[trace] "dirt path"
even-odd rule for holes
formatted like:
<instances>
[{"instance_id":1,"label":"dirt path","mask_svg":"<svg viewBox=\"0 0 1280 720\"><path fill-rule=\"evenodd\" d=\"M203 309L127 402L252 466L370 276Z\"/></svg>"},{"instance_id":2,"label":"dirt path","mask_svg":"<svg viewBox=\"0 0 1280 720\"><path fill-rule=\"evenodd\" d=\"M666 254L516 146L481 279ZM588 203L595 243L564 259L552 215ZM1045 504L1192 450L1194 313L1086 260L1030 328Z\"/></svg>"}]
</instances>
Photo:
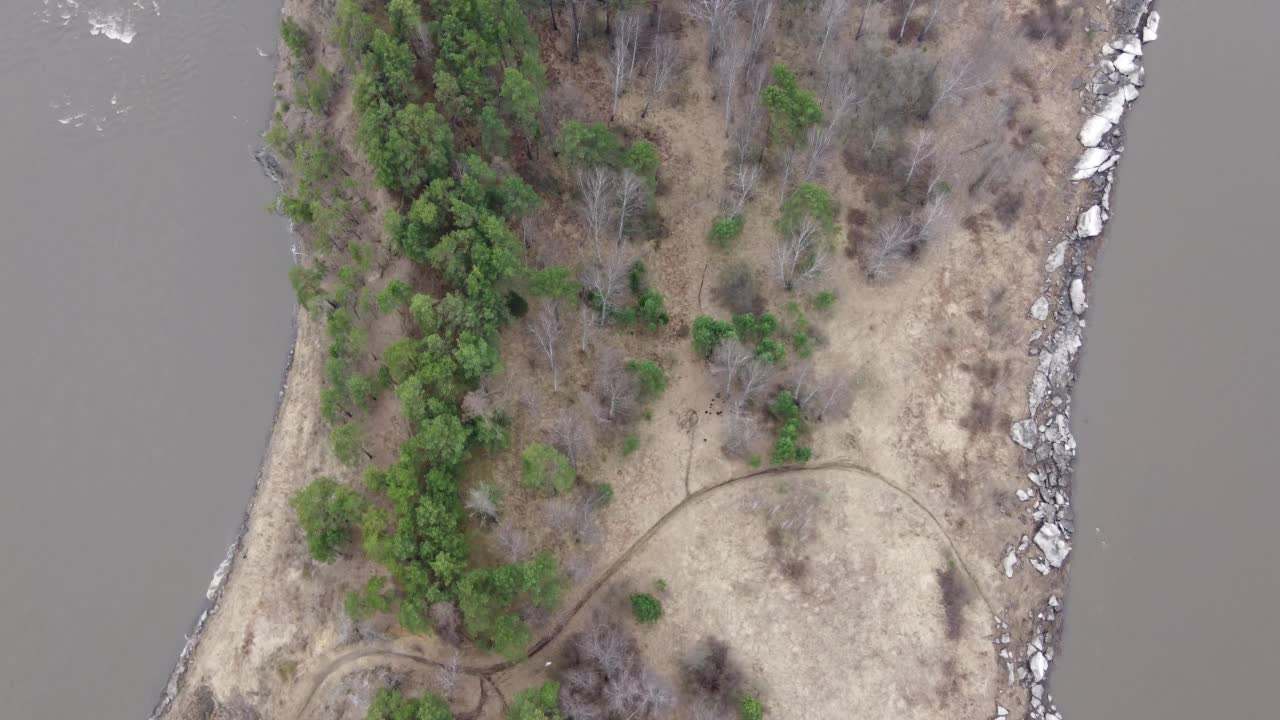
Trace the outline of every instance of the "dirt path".
<instances>
[{"instance_id":1,"label":"dirt path","mask_svg":"<svg viewBox=\"0 0 1280 720\"><path fill-rule=\"evenodd\" d=\"M839 459L802 466L792 465L773 467L730 478L690 493L669 510L638 538L596 579L582 596L552 629L531 646L526 659L518 662L508 661L485 666L463 666L459 672L481 680L481 701L470 717L476 717L483 707L486 681L498 689L493 676L533 659L559 637L579 613L616 574L665 526L692 506L714 493L746 482L781 476L800 478L824 471L839 470L879 482L905 498L926 514L932 523L946 540L963 572L978 593L988 611L994 615L996 611L950 535L934 513L914 495L870 468L848 459ZM408 661L429 667L442 667L443 663L420 653L398 647L395 641L374 642L336 655L310 676L306 688L306 693L294 717L302 720L315 696L326 681L343 673L343 669L356 662L379 657Z\"/></svg>"}]
</instances>

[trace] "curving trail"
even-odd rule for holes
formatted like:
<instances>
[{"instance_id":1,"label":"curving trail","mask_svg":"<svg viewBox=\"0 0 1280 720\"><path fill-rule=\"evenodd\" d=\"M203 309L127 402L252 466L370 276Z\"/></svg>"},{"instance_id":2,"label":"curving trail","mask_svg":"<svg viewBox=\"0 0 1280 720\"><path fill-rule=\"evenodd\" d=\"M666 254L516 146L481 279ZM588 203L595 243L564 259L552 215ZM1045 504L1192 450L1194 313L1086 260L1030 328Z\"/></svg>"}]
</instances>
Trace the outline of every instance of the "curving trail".
<instances>
[{"instance_id":1,"label":"curving trail","mask_svg":"<svg viewBox=\"0 0 1280 720\"><path fill-rule=\"evenodd\" d=\"M909 492L874 470L851 460L839 459L805 465L787 465L768 468L733 477L692 492L666 512L599 575L566 614L546 633L529 648L526 660L532 659L554 642L580 612L628 561L644 548L655 535L675 518L713 493L738 484L780 475L802 476L819 471L844 470L877 481L908 500L925 514L946 540L959 566L991 614L997 614L988 597L965 561L956 544L938 518L925 504ZM382 641L344 652L332 658L321 668L310 674L305 694L294 715L297 720L302 720L320 687L349 664L372 657L394 658L432 667L441 667L442 663L422 654L398 647L393 642ZM462 666L460 673L481 679L481 702L468 716L477 717L485 702L485 682L489 683L501 698L501 693L491 676L513 668L519 662L505 661L485 666Z\"/></svg>"}]
</instances>

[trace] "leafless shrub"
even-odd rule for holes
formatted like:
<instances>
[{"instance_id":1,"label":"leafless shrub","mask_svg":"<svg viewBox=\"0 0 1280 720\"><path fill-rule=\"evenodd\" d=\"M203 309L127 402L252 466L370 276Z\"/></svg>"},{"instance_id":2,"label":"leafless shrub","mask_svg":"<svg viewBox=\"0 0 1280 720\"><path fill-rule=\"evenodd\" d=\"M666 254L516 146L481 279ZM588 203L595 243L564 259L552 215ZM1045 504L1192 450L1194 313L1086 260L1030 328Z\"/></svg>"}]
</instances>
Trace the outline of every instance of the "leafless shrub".
<instances>
[{"instance_id":1,"label":"leafless shrub","mask_svg":"<svg viewBox=\"0 0 1280 720\"><path fill-rule=\"evenodd\" d=\"M715 701L732 703L736 701L742 686L743 674L731 657L728 644L711 635L698 642L682 662L685 684L693 691Z\"/></svg>"},{"instance_id":2,"label":"leafless shrub","mask_svg":"<svg viewBox=\"0 0 1280 720\"><path fill-rule=\"evenodd\" d=\"M567 717L577 720L584 718L651 720L669 717L675 701L674 688L665 680L649 669L640 656L635 641L623 627L598 610L584 630L572 638L566 660L567 667L561 674L561 708Z\"/></svg>"},{"instance_id":3,"label":"leafless shrub","mask_svg":"<svg viewBox=\"0 0 1280 720\"><path fill-rule=\"evenodd\" d=\"M435 676L435 684L441 695L446 701L452 702L459 686L461 665L461 653L455 649L448 657L436 667Z\"/></svg>"},{"instance_id":4,"label":"leafless shrub","mask_svg":"<svg viewBox=\"0 0 1280 720\"><path fill-rule=\"evenodd\" d=\"M797 223L795 228L775 246L772 256L775 278L783 288L789 291L816 280L825 270L828 255L821 229L817 221L807 215Z\"/></svg>"},{"instance_id":5,"label":"leafless shrub","mask_svg":"<svg viewBox=\"0 0 1280 720\"><path fill-rule=\"evenodd\" d=\"M504 558L511 563L518 563L526 560L533 555L533 546L527 535L513 524L509 519L505 519L494 528L493 537L495 542L501 551Z\"/></svg>"},{"instance_id":6,"label":"leafless shrub","mask_svg":"<svg viewBox=\"0 0 1280 720\"><path fill-rule=\"evenodd\" d=\"M605 423L618 424L626 422L638 407L639 387L634 375L626 369L621 357L615 353L606 353L601 356L596 375L596 392L600 405L600 420Z\"/></svg>"},{"instance_id":7,"label":"leafless shrub","mask_svg":"<svg viewBox=\"0 0 1280 720\"><path fill-rule=\"evenodd\" d=\"M469 488L464 505L472 515L488 523L496 522L499 516L498 497L498 489L491 483L483 482Z\"/></svg>"},{"instance_id":8,"label":"leafless shrub","mask_svg":"<svg viewBox=\"0 0 1280 720\"><path fill-rule=\"evenodd\" d=\"M589 352L591 345L591 341L596 327L594 315L586 305L581 305L580 310L579 335L579 348L581 353L585 354Z\"/></svg>"},{"instance_id":9,"label":"leafless shrub","mask_svg":"<svg viewBox=\"0 0 1280 720\"><path fill-rule=\"evenodd\" d=\"M1042 41L1052 36L1056 49L1061 50L1065 47L1071 36L1071 19L1076 3L1061 4L1056 0L1039 0L1036 9L1022 16L1022 27L1026 36L1036 41ZM1119 14L1123 14L1123 6L1140 4L1134 0L1122 0L1112 8Z\"/></svg>"},{"instance_id":10,"label":"leafless shrub","mask_svg":"<svg viewBox=\"0 0 1280 720\"><path fill-rule=\"evenodd\" d=\"M768 75L766 63L758 63L748 67L743 82L744 92L741 100L743 107L738 113L732 127L734 158L734 162L739 165L756 162L762 156L764 136L762 119L763 115L760 99L763 88Z\"/></svg>"},{"instance_id":11,"label":"leafless shrub","mask_svg":"<svg viewBox=\"0 0 1280 720\"><path fill-rule=\"evenodd\" d=\"M463 640L462 621L460 612L456 604L450 601L442 601L432 605L430 609L431 622L434 630L439 637L455 647L460 646Z\"/></svg>"},{"instance_id":12,"label":"leafless shrub","mask_svg":"<svg viewBox=\"0 0 1280 720\"><path fill-rule=\"evenodd\" d=\"M846 377L835 373L824 375L817 374L813 362L806 359L793 369L788 380L791 392L805 417L812 422L847 416L851 406L853 397L852 390Z\"/></svg>"},{"instance_id":13,"label":"leafless shrub","mask_svg":"<svg viewBox=\"0 0 1280 720\"><path fill-rule=\"evenodd\" d=\"M996 217L1006 230L1011 228L1019 217L1024 204L1024 193L1007 190L998 196L993 206Z\"/></svg>"},{"instance_id":14,"label":"leafless shrub","mask_svg":"<svg viewBox=\"0 0 1280 720\"><path fill-rule=\"evenodd\" d=\"M595 440L594 426L575 410L566 408L560 411L551 425L550 432L551 444L566 456L576 468Z\"/></svg>"},{"instance_id":15,"label":"leafless shrub","mask_svg":"<svg viewBox=\"0 0 1280 720\"><path fill-rule=\"evenodd\" d=\"M563 569L571 584L577 585L589 578L593 567L591 560L584 554L573 554L564 560L563 565Z\"/></svg>"},{"instance_id":16,"label":"leafless shrub","mask_svg":"<svg viewBox=\"0 0 1280 720\"><path fill-rule=\"evenodd\" d=\"M757 289L754 273L746 262L739 261L729 265L720 272L713 294L718 301L729 307L734 315L750 312L758 312L763 309L764 301Z\"/></svg>"},{"instance_id":17,"label":"leafless shrub","mask_svg":"<svg viewBox=\"0 0 1280 720\"><path fill-rule=\"evenodd\" d=\"M941 597L948 639L955 640L960 639L964 621L964 610L969 600L969 591L964 579L954 561L949 560L946 570L936 570L936 575Z\"/></svg>"},{"instance_id":18,"label":"leafless shrub","mask_svg":"<svg viewBox=\"0 0 1280 720\"><path fill-rule=\"evenodd\" d=\"M478 387L465 394L460 406L463 418L468 421L478 419L490 420L498 413L498 405L492 393L486 387Z\"/></svg>"},{"instance_id":19,"label":"leafless shrub","mask_svg":"<svg viewBox=\"0 0 1280 720\"><path fill-rule=\"evenodd\" d=\"M558 531L571 533L577 543L587 545L596 544L600 540L601 533L596 514L599 504L596 494L588 488L568 496L559 496L545 501L544 512L547 524Z\"/></svg>"},{"instance_id":20,"label":"leafless shrub","mask_svg":"<svg viewBox=\"0 0 1280 720\"><path fill-rule=\"evenodd\" d=\"M557 353L564 327L561 317L559 300L552 300L543 303L536 314L531 318L528 327L528 331L536 347L547 359L553 378L553 391L558 391L558 372Z\"/></svg>"}]
</instances>

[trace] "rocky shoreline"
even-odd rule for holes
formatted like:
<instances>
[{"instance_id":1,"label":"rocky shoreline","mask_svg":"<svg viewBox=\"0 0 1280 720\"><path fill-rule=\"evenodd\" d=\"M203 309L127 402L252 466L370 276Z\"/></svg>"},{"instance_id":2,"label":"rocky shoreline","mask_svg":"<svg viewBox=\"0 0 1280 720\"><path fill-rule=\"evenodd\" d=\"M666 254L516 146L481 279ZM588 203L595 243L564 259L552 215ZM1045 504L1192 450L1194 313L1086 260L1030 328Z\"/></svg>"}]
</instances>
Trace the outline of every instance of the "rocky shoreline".
<instances>
[{"instance_id":1,"label":"rocky shoreline","mask_svg":"<svg viewBox=\"0 0 1280 720\"><path fill-rule=\"evenodd\" d=\"M233 541L227 550L226 556L216 569L206 590L204 606L186 638L175 665L157 702L147 720L157 720L170 708L180 690L192 657L211 618L218 613L227 583L235 567L235 559L242 546L264 477L267 460L271 455L273 439L284 403L295 355L298 336L298 325L296 314L290 326L292 336L285 364L281 372L279 388L271 422L267 434L256 480ZM261 149L254 152L254 157L265 175L283 191L282 174L279 162L268 150ZM296 245L290 248L296 260ZM291 234L294 227L290 224Z\"/></svg>"},{"instance_id":2,"label":"rocky shoreline","mask_svg":"<svg viewBox=\"0 0 1280 720\"><path fill-rule=\"evenodd\" d=\"M1086 182L1088 187L1071 229L1052 247L1045 261L1042 291L1028 312L1042 327L1030 337L1028 354L1039 359L1028 390L1028 417L1011 425L1010 438L1022 448L1030 486L1016 492L1038 527L1033 537L1023 535L1017 543L1008 545L999 565L1009 579L1024 561L1042 576L1061 571L1066 565L1075 528L1070 494L1076 444L1070 429L1071 392L1077 377L1075 367L1083 341L1087 303L1086 285L1105 225L1109 219L1116 167L1124 151L1123 117L1144 86L1143 46L1157 39L1160 17L1152 0L1110 0L1114 15L1112 39L1101 48L1098 71L1080 90L1087 117L1077 137L1084 150L1073 170L1072 183ZM1051 593L1031 615L1031 640L1022 648L1012 647L1007 619L995 618L995 643L1008 674L1008 685L1026 687L1030 695L1026 717L1036 720L1062 720L1046 687L1062 625L1062 599ZM1009 717L1009 710L997 704L995 718Z\"/></svg>"}]
</instances>

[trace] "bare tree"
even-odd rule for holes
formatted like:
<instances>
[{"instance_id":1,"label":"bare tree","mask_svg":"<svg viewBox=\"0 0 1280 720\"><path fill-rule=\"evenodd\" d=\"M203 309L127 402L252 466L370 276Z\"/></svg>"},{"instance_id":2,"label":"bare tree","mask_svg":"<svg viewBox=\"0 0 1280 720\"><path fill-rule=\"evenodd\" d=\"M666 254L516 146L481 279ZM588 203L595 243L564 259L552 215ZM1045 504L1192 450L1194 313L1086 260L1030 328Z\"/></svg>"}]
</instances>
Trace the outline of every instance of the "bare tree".
<instances>
[{"instance_id":1,"label":"bare tree","mask_svg":"<svg viewBox=\"0 0 1280 720\"><path fill-rule=\"evenodd\" d=\"M683 57L678 43L671 37L667 35L662 35L655 40L650 57L648 74L649 84L646 101L640 116L642 118L646 117L652 102L666 94L671 84L679 72L683 63Z\"/></svg>"},{"instance_id":2,"label":"bare tree","mask_svg":"<svg viewBox=\"0 0 1280 720\"><path fill-rule=\"evenodd\" d=\"M720 380L724 397L729 398L734 396L737 387L738 375L753 358L752 351L736 339L730 339L720 343L712 353L710 363L712 376Z\"/></svg>"},{"instance_id":3,"label":"bare tree","mask_svg":"<svg viewBox=\"0 0 1280 720\"><path fill-rule=\"evenodd\" d=\"M927 21L918 36L917 41L922 42L925 40L928 33L935 21L944 3L944 0L934 0L932 8Z\"/></svg>"},{"instance_id":4,"label":"bare tree","mask_svg":"<svg viewBox=\"0 0 1280 720\"><path fill-rule=\"evenodd\" d=\"M617 176L607 167L594 167L589 169L578 171L577 177L581 195L579 210L587 224L597 263L603 261L602 240L611 224L614 207L613 198L613 189Z\"/></svg>"},{"instance_id":5,"label":"bare tree","mask_svg":"<svg viewBox=\"0 0 1280 720\"><path fill-rule=\"evenodd\" d=\"M599 313L598 322L604 325L610 313L620 302L627 288L627 275L632 263L629 255L621 248L615 248L604 256L603 260L595 263L588 267L583 277L583 284L590 293Z\"/></svg>"},{"instance_id":6,"label":"bare tree","mask_svg":"<svg viewBox=\"0 0 1280 720\"><path fill-rule=\"evenodd\" d=\"M619 102L634 71L635 54L639 41L640 18L633 14L626 14L620 17L617 31L613 37L613 48L610 58L609 66L612 86L612 100L611 118L617 113Z\"/></svg>"},{"instance_id":7,"label":"bare tree","mask_svg":"<svg viewBox=\"0 0 1280 720\"><path fill-rule=\"evenodd\" d=\"M580 307L579 337L580 339L580 351L585 354L589 351L591 344L591 338L594 334L595 324L592 312L585 304Z\"/></svg>"},{"instance_id":8,"label":"bare tree","mask_svg":"<svg viewBox=\"0 0 1280 720\"><path fill-rule=\"evenodd\" d=\"M561 318L560 303L557 299L542 304L528 326L528 330L538 349L547 359L553 376L553 391L558 391L558 374L557 351L564 328L564 324Z\"/></svg>"},{"instance_id":9,"label":"bare tree","mask_svg":"<svg viewBox=\"0 0 1280 720\"><path fill-rule=\"evenodd\" d=\"M714 65L722 45L725 27L731 18L734 9L739 0L686 0L686 13L704 24L708 35L708 62Z\"/></svg>"},{"instance_id":10,"label":"bare tree","mask_svg":"<svg viewBox=\"0 0 1280 720\"><path fill-rule=\"evenodd\" d=\"M724 452L731 457L742 457L749 453L759 436L759 427L754 417L748 412L740 408L736 408L727 412L722 422L722 435Z\"/></svg>"},{"instance_id":11,"label":"bare tree","mask_svg":"<svg viewBox=\"0 0 1280 720\"><path fill-rule=\"evenodd\" d=\"M904 13L902 22L897 40L901 44L905 31L905 29L914 6L916 0L909 0L909 3Z\"/></svg>"},{"instance_id":12,"label":"bare tree","mask_svg":"<svg viewBox=\"0 0 1280 720\"><path fill-rule=\"evenodd\" d=\"M829 417L842 417L848 412L852 402L852 393L847 378L837 374L821 376L817 375L812 360L806 360L795 368L789 381L791 392L806 419L816 422Z\"/></svg>"},{"instance_id":13,"label":"bare tree","mask_svg":"<svg viewBox=\"0 0 1280 720\"><path fill-rule=\"evenodd\" d=\"M785 290L790 290L816 279L823 273L828 258L826 249L823 245L823 234L818 222L807 215L796 226L793 230L776 245L772 255L775 277Z\"/></svg>"},{"instance_id":14,"label":"bare tree","mask_svg":"<svg viewBox=\"0 0 1280 720\"><path fill-rule=\"evenodd\" d=\"M765 391L774 374L774 367L758 358L753 358L744 366L743 370L739 375L735 404L740 407L754 401L759 395Z\"/></svg>"},{"instance_id":15,"label":"bare tree","mask_svg":"<svg viewBox=\"0 0 1280 720\"><path fill-rule=\"evenodd\" d=\"M866 14L870 4L871 4L872 0L864 0L859 22L857 30L855 34L855 41L859 40L862 34L865 23Z\"/></svg>"},{"instance_id":16,"label":"bare tree","mask_svg":"<svg viewBox=\"0 0 1280 720\"><path fill-rule=\"evenodd\" d=\"M527 535L509 520L505 519L496 526L493 534L495 542L501 550L504 557L509 563L518 563L526 560L533 555L533 546Z\"/></svg>"},{"instance_id":17,"label":"bare tree","mask_svg":"<svg viewBox=\"0 0 1280 720\"><path fill-rule=\"evenodd\" d=\"M560 451L569 459L570 463L577 467L595 440L593 424L584 420L579 413L571 409L567 408L560 411L553 423L549 432L553 447Z\"/></svg>"},{"instance_id":18,"label":"bare tree","mask_svg":"<svg viewBox=\"0 0 1280 720\"><path fill-rule=\"evenodd\" d=\"M602 355L596 374L596 388L600 406L601 420L608 423L616 423L625 422L636 408L639 395L638 384L633 374L627 370L620 356L612 352Z\"/></svg>"},{"instance_id":19,"label":"bare tree","mask_svg":"<svg viewBox=\"0 0 1280 720\"><path fill-rule=\"evenodd\" d=\"M975 67L976 61L976 55L971 53L963 57L957 59L947 66L938 85L935 99L929 110L930 115L943 101L960 99L967 92L983 87L990 82L989 78L978 73Z\"/></svg>"},{"instance_id":20,"label":"bare tree","mask_svg":"<svg viewBox=\"0 0 1280 720\"><path fill-rule=\"evenodd\" d=\"M436 668L435 676L436 684L441 696L448 702L452 702L456 694L459 685L461 666L461 653L455 649L445 661L441 662Z\"/></svg>"},{"instance_id":21,"label":"bare tree","mask_svg":"<svg viewBox=\"0 0 1280 720\"><path fill-rule=\"evenodd\" d=\"M735 90L748 54L748 50L743 39L734 35L727 40L726 49L719 63L717 89L722 95L723 112L726 125L725 135L728 136L735 97Z\"/></svg>"},{"instance_id":22,"label":"bare tree","mask_svg":"<svg viewBox=\"0 0 1280 720\"><path fill-rule=\"evenodd\" d=\"M498 499L498 492L496 487L490 483L483 482L471 487L468 491L464 505L468 511L485 522L496 522L499 516Z\"/></svg>"},{"instance_id":23,"label":"bare tree","mask_svg":"<svg viewBox=\"0 0 1280 720\"><path fill-rule=\"evenodd\" d=\"M566 558L563 563L563 569L570 583L576 585L582 582L588 578L592 569L592 563L590 559L587 555L580 553L575 553Z\"/></svg>"},{"instance_id":24,"label":"bare tree","mask_svg":"<svg viewBox=\"0 0 1280 720\"><path fill-rule=\"evenodd\" d=\"M571 13L571 27L573 39L572 62L577 63L582 38L584 34L584 23L589 21L591 12L592 0L567 0Z\"/></svg>"},{"instance_id":25,"label":"bare tree","mask_svg":"<svg viewBox=\"0 0 1280 720\"><path fill-rule=\"evenodd\" d=\"M828 78L826 97L826 113L827 123L820 127L810 128L807 134L806 152L801 170L801 182L812 182L821 179L825 174L835 140L842 134L858 102L858 92L855 77L851 74L837 75L833 73Z\"/></svg>"},{"instance_id":26,"label":"bare tree","mask_svg":"<svg viewBox=\"0 0 1280 720\"><path fill-rule=\"evenodd\" d=\"M737 215L742 213L748 200L753 196L760 174L760 167L757 163L743 162L735 165L729 185L729 207L731 215Z\"/></svg>"},{"instance_id":27,"label":"bare tree","mask_svg":"<svg viewBox=\"0 0 1280 720\"><path fill-rule=\"evenodd\" d=\"M636 651L634 642L621 627L598 610L592 617L586 629L574 638L574 645L584 660L600 668L609 677L621 676L636 660Z\"/></svg>"},{"instance_id":28,"label":"bare tree","mask_svg":"<svg viewBox=\"0 0 1280 720\"><path fill-rule=\"evenodd\" d=\"M750 26L749 40L747 47L747 65L753 64L762 59L762 51L768 39L776 7L776 0L744 0L742 13L747 16Z\"/></svg>"},{"instance_id":29,"label":"bare tree","mask_svg":"<svg viewBox=\"0 0 1280 720\"><path fill-rule=\"evenodd\" d=\"M879 228L875 242L870 245L864 257L865 272L868 278L873 280L890 279L896 272L902 260L906 257L915 238L915 226L903 218L898 216L893 222L883 225Z\"/></svg>"},{"instance_id":30,"label":"bare tree","mask_svg":"<svg viewBox=\"0 0 1280 720\"><path fill-rule=\"evenodd\" d=\"M940 196L935 196L922 208L916 214L917 239L920 244L927 244L937 236L944 234L947 225L950 219L950 212L944 197Z\"/></svg>"},{"instance_id":31,"label":"bare tree","mask_svg":"<svg viewBox=\"0 0 1280 720\"><path fill-rule=\"evenodd\" d=\"M904 189L909 186L917 170L935 154L936 148L933 133L927 130L921 130L911 146L911 155L903 161L908 169L903 185Z\"/></svg>"},{"instance_id":32,"label":"bare tree","mask_svg":"<svg viewBox=\"0 0 1280 720\"><path fill-rule=\"evenodd\" d=\"M822 34L819 51L815 63L820 67L827 46L833 33L843 22L848 10L849 0L824 0L819 9L818 18Z\"/></svg>"},{"instance_id":33,"label":"bare tree","mask_svg":"<svg viewBox=\"0 0 1280 720\"><path fill-rule=\"evenodd\" d=\"M734 124L734 142L735 162L740 165L756 163L762 152L760 147L761 141L762 116L760 98L768 74L766 64L758 63L749 67L744 80L746 91L743 95L745 106Z\"/></svg>"},{"instance_id":34,"label":"bare tree","mask_svg":"<svg viewBox=\"0 0 1280 720\"><path fill-rule=\"evenodd\" d=\"M623 239L627 221L639 213L644 202L645 188L644 180L635 173L629 169L624 169L618 177L615 187L615 214L617 218L617 243L621 243Z\"/></svg>"}]
</instances>

